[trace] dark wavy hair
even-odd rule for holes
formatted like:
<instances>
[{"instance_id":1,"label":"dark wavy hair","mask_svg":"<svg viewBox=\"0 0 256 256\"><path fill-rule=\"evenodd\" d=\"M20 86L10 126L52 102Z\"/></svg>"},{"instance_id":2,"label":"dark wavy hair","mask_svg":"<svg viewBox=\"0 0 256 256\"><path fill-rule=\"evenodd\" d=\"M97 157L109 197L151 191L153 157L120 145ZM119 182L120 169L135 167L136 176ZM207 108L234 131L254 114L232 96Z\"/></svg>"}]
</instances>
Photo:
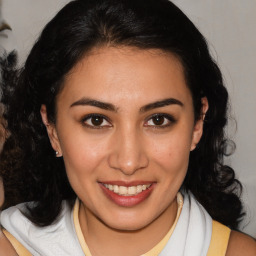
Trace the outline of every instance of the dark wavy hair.
<instances>
[{"instance_id":1,"label":"dark wavy hair","mask_svg":"<svg viewBox=\"0 0 256 256\"><path fill-rule=\"evenodd\" d=\"M33 206L29 208L31 221L40 226L50 225L57 217L61 209L61 203L63 199L69 200L72 204L76 196L69 183L66 174L63 159L55 157L55 153L50 145L46 130L41 120L40 109L42 103L46 105L49 120L54 123L56 114L56 97L61 90L68 72L93 48L104 46L129 46L141 49L159 49L165 52L169 52L178 57L183 66L187 85L191 92L194 106L195 120L199 119L201 115L201 97L207 97L209 104L209 109L206 115L202 139L195 150L191 152L188 171L182 187L185 191L191 191L214 219L232 228L236 229L243 214L241 202L239 198L242 187L235 175L232 168L224 165L223 160L228 142L224 130L227 121L228 99L228 94L223 82L220 70L210 55L205 38L183 12L168 0L75 0L66 5L46 26L31 51L23 68L16 72L16 79L4 84L3 93L3 101L6 106L5 116L8 122L8 129L12 135L7 139L0 161L0 168L4 183L6 193L5 208L18 203L32 200L36 202Z\"/></svg>"}]
</instances>

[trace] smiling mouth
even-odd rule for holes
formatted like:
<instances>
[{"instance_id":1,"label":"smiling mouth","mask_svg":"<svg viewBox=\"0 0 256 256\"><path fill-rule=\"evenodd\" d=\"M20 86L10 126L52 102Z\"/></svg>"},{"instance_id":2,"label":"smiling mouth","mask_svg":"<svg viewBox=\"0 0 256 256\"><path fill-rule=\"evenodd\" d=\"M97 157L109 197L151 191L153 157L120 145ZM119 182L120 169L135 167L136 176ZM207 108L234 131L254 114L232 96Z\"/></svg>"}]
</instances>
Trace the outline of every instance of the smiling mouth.
<instances>
[{"instance_id":1,"label":"smiling mouth","mask_svg":"<svg viewBox=\"0 0 256 256\"><path fill-rule=\"evenodd\" d=\"M118 195L125 196L135 196L150 188L150 186L153 184L146 184L134 186L121 186L109 184L104 184L103 182L104 187Z\"/></svg>"}]
</instances>

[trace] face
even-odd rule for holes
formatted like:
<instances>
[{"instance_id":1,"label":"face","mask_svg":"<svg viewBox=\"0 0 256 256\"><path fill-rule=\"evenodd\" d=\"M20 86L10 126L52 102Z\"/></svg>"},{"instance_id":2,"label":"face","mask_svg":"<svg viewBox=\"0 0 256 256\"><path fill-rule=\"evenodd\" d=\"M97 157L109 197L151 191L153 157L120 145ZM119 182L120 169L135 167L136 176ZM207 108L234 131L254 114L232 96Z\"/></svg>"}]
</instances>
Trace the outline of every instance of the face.
<instances>
[{"instance_id":1,"label":"face","mask_svg":"<svg viewBox=\"0 0 256 256\"><path fill-rule=\"evenodd\" d=\"M76 194L80 199L87 214L113 228L123 230L135 230L140 229L166 216L167 220L176 210L176 195L180 188L187 171L189 155L199 141L202 133L202 120L195 122L191 94L186 84L181 63L173 55L154 50L141 50L127 47L117 48L109 48L94 49L80 61L67 76L63 89L57 97L57 115L55 124L48 124L45 106L41 109L43 121L47 126L48 132L53 148L63 157L69 181ZM208 107L203 103L204 112Z\"/></svg>"}]
</instances>

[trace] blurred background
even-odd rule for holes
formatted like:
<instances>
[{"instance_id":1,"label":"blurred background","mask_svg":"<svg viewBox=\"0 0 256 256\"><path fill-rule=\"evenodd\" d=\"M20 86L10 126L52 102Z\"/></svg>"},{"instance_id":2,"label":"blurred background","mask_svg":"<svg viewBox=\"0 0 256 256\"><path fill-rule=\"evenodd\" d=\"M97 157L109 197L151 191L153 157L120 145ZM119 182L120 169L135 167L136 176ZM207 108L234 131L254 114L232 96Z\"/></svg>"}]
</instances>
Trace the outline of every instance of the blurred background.
<instances>
[{"instance_id":1,"label":"blurred background","mask_svg":"<svg viewBox=\"0 0 256 256\"><path fill-rule=\"evenodd\" d=\"M231 99L231 117L227 132L230 137L236 142L236 151L232 156L226 159L227 164L231 165L235 170L238 177L244 186L243 197L244 206L247 214L244 220L241 224L241 230L256 238L256 114L256 31L255 27L256 23L256 0L173 0L174 3L181 8L200 30L207 39L209 43L212 54L221 68ZM1 8L0 17L0 24L3 21L9 25L12 30L4 30L0 32L0 55L5 47L6 51L17 50L19 59L19 66L24 62L28 53L44 26L55 14L60 8L66 4L69 0L2 0L0 3ZM1 185L0 187L0 203L1 199Z\"/></svg>"}]
</instances>

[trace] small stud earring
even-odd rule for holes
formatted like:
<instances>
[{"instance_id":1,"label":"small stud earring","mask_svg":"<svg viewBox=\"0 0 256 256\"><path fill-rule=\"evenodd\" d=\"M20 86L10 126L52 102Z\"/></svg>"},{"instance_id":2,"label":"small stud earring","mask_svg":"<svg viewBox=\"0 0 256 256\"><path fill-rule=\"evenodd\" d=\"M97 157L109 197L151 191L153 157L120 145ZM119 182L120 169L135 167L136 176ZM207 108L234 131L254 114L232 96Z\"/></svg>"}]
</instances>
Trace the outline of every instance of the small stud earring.
<instances>
[{"instance_id":1,"label":"small stud earring","mask_svg":"<svg viewBox=\"0 0 256 256\"><path fill-rule=\"evenodd\" d=\"M57 157L59 153L59 152L57 150L55 153Z\"/></svg>"}]
</instances>

